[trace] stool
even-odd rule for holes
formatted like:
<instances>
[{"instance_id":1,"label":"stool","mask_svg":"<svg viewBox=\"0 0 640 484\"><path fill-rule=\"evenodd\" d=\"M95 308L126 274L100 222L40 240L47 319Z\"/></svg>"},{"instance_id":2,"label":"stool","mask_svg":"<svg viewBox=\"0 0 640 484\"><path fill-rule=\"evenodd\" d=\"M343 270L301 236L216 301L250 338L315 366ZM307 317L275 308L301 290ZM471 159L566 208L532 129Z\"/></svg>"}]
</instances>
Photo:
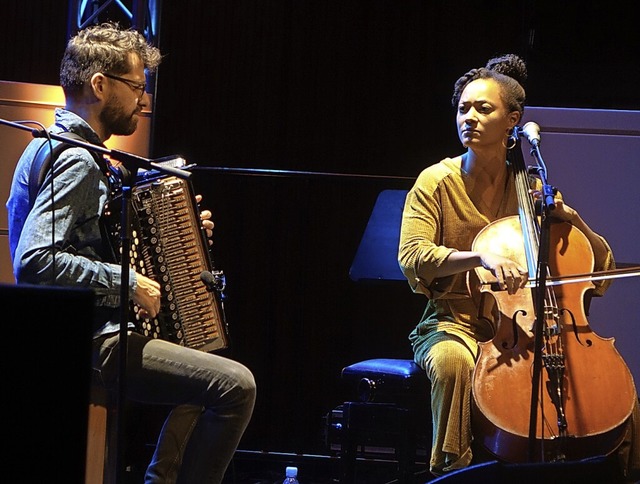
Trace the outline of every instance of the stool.
<instances>
[{"instance_id":1,"label":"stool","mask_svg":"<svg viewBox=\"0 0 640 484\"><path fill-rule=\"evenodd\" d=\"M342 369L341 377L348 390L351 399L343 404L343 413L340 460L341 464L341 483L348 484L354 483L358 444L369 438L379 444L393 445L398 463L399 482L406 483L412 482L416 460L418 436L420 431L430 432L428 421L430 416L429 382L425 372L411 360L401 359L369 359L348 366Z\"/></svg>"},{"instance_id":2,"label":"stool","mask_svg":"<svg viewBox=\"0 0 640 484\"><path fill-rule=\"evenodd\" d=\"M116 484L115 460L116 456L114 450L116 448L114 419L115 415L115 408L106 389L98 384L92 384L88 413L88 420L87 449L85 473L85 484Z\"/></svg>"}]
</instances>

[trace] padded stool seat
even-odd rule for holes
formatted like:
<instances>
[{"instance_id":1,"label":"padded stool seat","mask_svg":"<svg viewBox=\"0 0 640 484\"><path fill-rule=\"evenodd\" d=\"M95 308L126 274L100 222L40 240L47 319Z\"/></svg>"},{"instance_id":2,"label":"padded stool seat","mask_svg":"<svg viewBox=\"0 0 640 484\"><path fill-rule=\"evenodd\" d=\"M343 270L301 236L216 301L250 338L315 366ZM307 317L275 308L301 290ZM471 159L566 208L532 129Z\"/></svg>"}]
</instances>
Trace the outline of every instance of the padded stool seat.
<instances>
[{"instance_id":1,"label":"padded stool seat","mask_svg":"<svg viewBox=\"0 0 640 484\"><path fill-rule=\"evenodd\" d=\"M411 360L381 358L361 361L343 368L341 378L346 387L347 399L343 405L341 449L341 483L346 484L355 482L357 451L358 445L370 440L377 445L386 445L394 448L398 464L399 482L407 483L412 482L416 460L418 436L420 432L430 433L429 381L424 371Z\"/></svg>"},{"instance_id":2,"label":"padded stool seat","mask_svg":"<svg viewBox=\"0 0 640 484\"><path fill-rule=\"evenodd\" d=\"M361 361L343 368L341 376L343 381L351 386L356 393L352 396L363 402L390 403L410 405L417 403L415 400L425 396L420 394L428 389L428 379L425 372L413 360L403 359L389 359L381 358Z\"/></svg>"}]
</instances>

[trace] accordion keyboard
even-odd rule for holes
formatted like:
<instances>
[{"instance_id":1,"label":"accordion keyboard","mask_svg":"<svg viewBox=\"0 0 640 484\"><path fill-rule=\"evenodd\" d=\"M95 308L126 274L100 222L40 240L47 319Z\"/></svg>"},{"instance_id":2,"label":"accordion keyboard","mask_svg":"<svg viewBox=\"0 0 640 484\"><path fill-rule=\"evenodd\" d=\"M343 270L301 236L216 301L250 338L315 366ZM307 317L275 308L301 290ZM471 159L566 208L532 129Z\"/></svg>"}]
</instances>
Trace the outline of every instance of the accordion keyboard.
<instances>
[{"instance_id":1,"label":"accordion keyboard","mask_svg":"<svg viewBox=\"0 0 640 484\"><path fill-rule=\"evenodd\" d=\"M135 270L161 283L161 312L153 319L141 317L137 307L133 305L134 320L139 332L150 337L163 339L207 352L223 349L228 346L228 336L220 294L204 282L208 279L202 274L211 274L213 269L195 200L189 182L172 176L134 185L131 194L131 201L133 214L130 253L130 261Z\"/></svg>"}]
</instances>

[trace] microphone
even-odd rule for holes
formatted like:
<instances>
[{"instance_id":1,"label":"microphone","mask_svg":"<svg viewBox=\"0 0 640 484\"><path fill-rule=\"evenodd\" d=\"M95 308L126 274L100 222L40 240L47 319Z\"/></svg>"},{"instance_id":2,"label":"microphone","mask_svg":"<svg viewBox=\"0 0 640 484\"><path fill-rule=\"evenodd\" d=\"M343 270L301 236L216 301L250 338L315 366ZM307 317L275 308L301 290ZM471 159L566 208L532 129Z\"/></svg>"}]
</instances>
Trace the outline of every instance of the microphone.
<instances>
[{"instance_id":1,"label":"microphone","mask_svg":"<svg viewBox=\"0 0 640 484\"><path fill-rule=\"evenodd\" d=\"M540 142L540 128L538 124L530 121L526 123L521 129L521 133L525 136L530 144L535 148Z\"/></svg>"},{"instance_id":2,"label":"microphone","mask_svg":"<svg viewBox=\"0 0 640 484\"><path fill-rule=\"evenodd\" d=\"M200 275L200 280L204 283L206 287L209 292L213 291L216 287L216 281L214 276L211 272L207 271L202 271Z\"/></svg>"},{"instance_id":3,"label":"microphone","mask_svg":"<svg viewBox=\"0 0 640 484\"><path fill-rule=\"evenodd\" d=\"M213 272L207 271L202 271L200 275L200 279L205 285L206 289L210 292L217 291L222 299L224 296L224 291L226 287L226 278L223 272L217 270Z\"/></svg>"}]
</instances>

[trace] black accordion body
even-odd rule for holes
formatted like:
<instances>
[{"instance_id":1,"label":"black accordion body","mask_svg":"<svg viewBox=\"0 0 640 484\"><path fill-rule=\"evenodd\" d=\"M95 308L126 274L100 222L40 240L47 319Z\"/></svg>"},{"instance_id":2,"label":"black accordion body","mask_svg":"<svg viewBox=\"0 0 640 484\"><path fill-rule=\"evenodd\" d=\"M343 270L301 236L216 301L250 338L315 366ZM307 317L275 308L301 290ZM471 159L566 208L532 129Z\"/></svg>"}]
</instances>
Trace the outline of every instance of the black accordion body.
<instances>
[{"instance_id":1,"label":"black accordion body","mask_svg":"<svg viewBox=\"0 0 640 484\"><path fill-rule=\"evenodd\" d=\"M129 258L131 266L138 272L158 282L161 287L161 310L155 318L143 318L135 304L131 303L131 317L139 333L154 338L158 338L207 352L228 348L228 330L223 307L224 276L221 271L215 270L209 253L207 239L202 226L191 182L174 176L147 175L140 177L131 189L130 244ZM114 216L116 211L110 210L112 244L122 223L117 223ZM121 254L122 244L120 240L117 253Z\"/></svg>"}]
</instances>

